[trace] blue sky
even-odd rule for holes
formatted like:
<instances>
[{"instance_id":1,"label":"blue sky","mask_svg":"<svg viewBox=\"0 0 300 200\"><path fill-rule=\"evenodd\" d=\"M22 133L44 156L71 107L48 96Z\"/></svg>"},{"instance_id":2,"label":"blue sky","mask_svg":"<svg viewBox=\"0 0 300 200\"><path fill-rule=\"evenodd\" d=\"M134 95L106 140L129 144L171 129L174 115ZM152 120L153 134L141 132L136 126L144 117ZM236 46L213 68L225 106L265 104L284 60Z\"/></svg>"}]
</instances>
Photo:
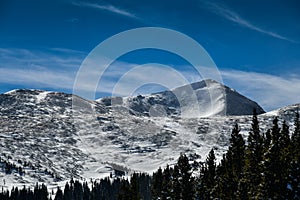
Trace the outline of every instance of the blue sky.
<instances>
[{"instance_id":1,"label":"blue sky","mask_svg":"<svg viewBox=\"0 0 300 200\"><path fill-rule=\"evenodd\" d=\"M101 42L118 33L134 28L154 26L172 29L185 34L194 39L204 47L216 64L221 73L224 83L257 102L266 110L270 110L295 103L300 103L300 2L296 0L279 1L275 0L245 0L209 1L195 0L185 1L175 0L171 1L165 0L140 1L136 0L125 1L109 0L86 1L76 0L46 0L42 1L0 0L0 94L16 88L32 88L67 92L71 93L76 74L82 62L89 52ZM119 66L125 68L129 66L156 63L171 66L184 73L189 65L186 61L173 54L157 50L148 49L132 52L120 57L114 64L112 72L116 72ZM113 86L99 87L98 97L109 94ZM197 82L197 77L189 79Z\"/></svg>"}]
</instances>

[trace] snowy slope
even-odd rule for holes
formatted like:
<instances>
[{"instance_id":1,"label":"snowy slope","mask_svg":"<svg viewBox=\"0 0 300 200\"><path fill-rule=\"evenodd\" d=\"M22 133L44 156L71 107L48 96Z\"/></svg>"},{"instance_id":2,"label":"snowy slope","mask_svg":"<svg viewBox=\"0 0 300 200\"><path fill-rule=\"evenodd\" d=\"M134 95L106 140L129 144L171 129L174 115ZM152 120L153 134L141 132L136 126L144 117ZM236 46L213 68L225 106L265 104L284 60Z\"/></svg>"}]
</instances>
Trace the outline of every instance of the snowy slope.
<instances>
[{"instance_id":1,"label":"snowy slope","mask_svg":"<svg viewBox=\"0 0 300 200\"><path fill-rule=\"evenodd\" d=\"M81 179L100 178L109 175L114 169L124 171L130 174L134 171L143 171L151 173L159 167L174 163L182 151L190 157L196 157L200 160L204 160L209 150L215 148L218 160L227 147L231 129L234 123L238 122L242 129L242 133L246 138L250 126L251 116L247 115L241 116L220 116L219 114L222 110L222 100L220 99L213 103L218 108L212 112L215 116L196 118L180 118L176 104L171 104L172 100L168 92L159 93L143 97L130 97L122 99L122 105L116 106L105 105L105 102L90 101L68 94L35 90L17 90L0 95L0 149L2 162L7 161L25 169L25 176L20 176L15 170L11 175L6 175L0 166L0 186L23 185L33 185L37 182L44 182L52 187L63 184L72 177ZM126 107L131 106L134 98L142 98L146 108L152 96L155 102L163 102L164 109L170 109L171 114L147 116L143 110L139 111L130 107L130 113ZM294 105L272 112L259 115L260 120L267 122L271 126L272 119L279 114L283 114L283 119L290 121L295 111L300 105ZM90 107L93 111L93 116L82 108L72 112L72 102L74 98L83 107ZM231 89L227 94L237 95L241 102L250 102L249 106L242 104L244 109L255 105L252 101L242 98ZM203 83L196 83L193 87L197 89L197 94L202 94ZM212 82L214 88L222 85ZM184 87L174 90L184 91Z\"/></svg>"},{"instance_id":2,"label":"snowy slope","mask_svg":"<svg viewBox=\"0 0 300 200\"><path fill-rule=\"evenodd\" d=\"M169 91L165 91L149 95L140 95L136 97L129 97L121 98L123 97L104 98L97 100L97 101L106 105L115 105L124 106L132 112L138 115L155 116L170 116L175 115L185 118L220 116L234 115L251 115L254 108L256 109L259 114L264 113L264 110L255 102L243 96L234 90L215 81L210 79L198 82L189 85L186 85Z\"/></svg>"}]
</instances>

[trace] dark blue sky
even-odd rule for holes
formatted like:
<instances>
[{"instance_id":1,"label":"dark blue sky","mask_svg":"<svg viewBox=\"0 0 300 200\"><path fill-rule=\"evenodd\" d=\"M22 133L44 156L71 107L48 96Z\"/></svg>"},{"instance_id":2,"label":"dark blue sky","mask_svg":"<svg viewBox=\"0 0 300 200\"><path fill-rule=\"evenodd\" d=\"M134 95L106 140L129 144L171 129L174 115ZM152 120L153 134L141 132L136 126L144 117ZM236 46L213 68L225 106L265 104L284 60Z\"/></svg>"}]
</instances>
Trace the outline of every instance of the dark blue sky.
<instances>
[{"instance_id":1,"label":"dark blue sky","mask_svg":"<svg viewBox=\"0 0 300 200\"><path fill-rule=\"evenodd\" d=\"M33 88L71 92L75 75L83 60L93 48L109 37L128 29L151 26L169 28L185 34L194 39L204 47L219 68L225 84L236 89L243 94L257 101L267 110L294 103L299 103L300 75L300 2L296 0L282 0L208 1L195 0L185 1L175 0L171 1L165 0L140 1L136 0L124 1L108 0L104 1L56 0L33 1L9 0L0 0L0 93L16 88ZM169 65L184 71L188 63L172 54L156 50L141 50L119 57L118 62L124 64L134 64L159 63ZM104 93L108 91L100 91Z\"/></svg>"}]
</instances>

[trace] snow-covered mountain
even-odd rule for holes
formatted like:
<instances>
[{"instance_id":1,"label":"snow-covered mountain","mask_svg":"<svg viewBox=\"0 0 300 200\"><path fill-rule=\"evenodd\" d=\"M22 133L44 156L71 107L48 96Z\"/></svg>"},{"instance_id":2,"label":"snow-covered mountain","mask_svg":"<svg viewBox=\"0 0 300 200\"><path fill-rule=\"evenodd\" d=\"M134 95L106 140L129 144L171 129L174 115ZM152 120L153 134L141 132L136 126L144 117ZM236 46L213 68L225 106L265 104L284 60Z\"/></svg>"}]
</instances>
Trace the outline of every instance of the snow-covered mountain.
<instances>
[{"instance_id":1,"label":"snow-covered mountain","mask_svg":"<svg viewBox=\"0 0 300 200\"><path fill-rule=\"evenodd\" d=\"M254 108L260 114L265 112L257 103L240 94L234 90L215 81L210 79L176 88L170 91L165 91L149 95L132 97L112 97L97 100L105 105L120 105L129 109L131 113L135 113L136 115L157 116L166 116L179 115L186 118L218 116L239 115L251 115Z\"/></svg>"},{"instance_id":2,"label":"snow-covered mountain","mask_svg":"<svg viewBox=\"0 0 300 200\"><path fill-rule=\"evenodd\" d=\"M180 118L181 106L189 108L188 99L181 98L179 106L169 91L143 96L120 98L113 98L114 103L111 107L110 98L105 98L98 101L89 101L73 95L56 92L49 92L38 90L16 90L0 95L0 186L23 185L33 185L37 182L44 182L53 187L61 185L72 177L85 179L105 177L116 171L122 171L129 173L136 171L152 172L160 166L175 163L180 154L184 151L188 156L203 160L211 148L215 148L218 159L226 151L231 129L234 123L238 122L241 127L243 135L247 136L250 125L252 109L256 108L260 114L264 112L258 104L244 97L233 90L214 81L208 81L191 84L200 103L216 110L210 110L210 117ZM285 120L290 122L300 105L298 104L260 115L259 119L270 126L273 118L279 115ZM225 91L226 99L218 99L212 103L203 102L204 91L213 88L220 88ZM5 163L10 163L15 166L11 174L4 174ZM187 85L173 90L177 94L183 93ZM25 176L17 172L19 167L25 171ZM86 112L86 108L92 109L93 113ZM161 109L152 108L156 103ZM165 109L165 114L158 112ZM180 97L188 97L187 94ZM222 111L226 110L226 116Z\"/></svg>"}]
</instances>

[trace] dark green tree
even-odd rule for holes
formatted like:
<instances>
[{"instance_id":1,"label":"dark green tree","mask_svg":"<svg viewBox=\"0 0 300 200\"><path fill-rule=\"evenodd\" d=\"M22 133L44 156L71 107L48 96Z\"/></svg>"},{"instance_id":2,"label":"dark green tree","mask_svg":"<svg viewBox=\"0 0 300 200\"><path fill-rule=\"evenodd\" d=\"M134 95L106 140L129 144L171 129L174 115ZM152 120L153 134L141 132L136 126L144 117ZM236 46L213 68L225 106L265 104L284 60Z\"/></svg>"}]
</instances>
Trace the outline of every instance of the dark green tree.
<instances>
[{"instance_id":1,"label":"dark green tree","mask_svg":"<svg viewBox=\"0 0 300 200\"><path fill-rule=\"evenodd\" d=\"M264 176L262 181L261 182L262 188L262 193L267 200L269 198L274 199L280 199L284 198L284 194L286 190L286 186L287 182L285 179L283 172L286 170L285 167L282 162L281 157L280 136L280 129L278 125L278 118L276 117L273 121L273 125L271 133L272 137L272 139L270 147L268 151L265 156L263 168L264 172Z\"/></svg>"},{"instance_id":2,"label":"dark green tree","mask_svg":"<svg viewBox=\"0 0 300 200\"><path fill-rule=\"evenodd\" d=\"M90 198L91 192L89 187L86 181L85 183L84 181L83 186L83 200L89 200Z\"/></svg>"},{"instance_id":3,"label":"dark green tree","mask_svg":"<svg viewBox=\"0 0 300 200\"><path fill-rule=\"evenodd\" d=\"M175 165L173 170L172 177L172 184L171 199L178 200L182 199L181 196L181 192L182 194L181 190L182 188L180 182L180 174L179 170L178 165Z\"/></svg>"},{"instance_id":4,"label":"dark green tree","mask_svg":"<svg viewBox=\"0 0 300 200\"><path fill-rule=\"evenodd\" d=\"M289 171L289 174L286 188L287 188L285 199L300 199L300 160L295 160L297 161L292 161Z\"/></svg>"},{"instance_id":5,"label":"dark green tree","mask_svg":"<svg viewBox=\"0 0 300 200\"><path fill-rule=\"evenodd\" d=\"M156 171L158 172L153 173L152 188L152 194L154 199L160 199L161 197L162 190L163 176L161 167L158 167L160 168Z\"/></svg>"},{"instance_id":6,"label":"dark green tree","mask_svg":"<svg viewBox=\"0 0 300 200\"><path fill-rule=\"evenodd\" d=\"M67 182L64 189L64 200L68 200L73 199L72 192L72 191L68 182Z\"/></svg>"},{"instance_id":7,"label":"dark green tree","mask_svg":"<svg viewBox=\"0 0 300 200\"><path fill-rule=\"evenodd\" d=\"M135 173L133 173L130 180L130 186L129 193L131 197L130 199L133 200L140 200L141 198L139 183L139 174Z\"/></svg>"},{"instance_id":8,"label":"dark green tree","mask_svg":"<svg viewBox=\"0 0 300 200\"><path fill-rule=\"evenodd\" d=\"M214 194L215 183L216 177L216 160L215 156L214 151L215 150L211 149L208 155L204 164L205 165L202 165L200 178L199 183L198 192L197 192L200 199L210 199Z\"/></svg>"},{"instance_id":9,"label":"dark green tree","mask_svg":"<svg viewBox=\"0 0 300 200\"><path fill-rule=\"evenodd\" d=\"M250 196L255 196L256 194L257 187L259 184L261 180L261 175L262 171L261 166L261 162L263 158L263 138L260 133L259 122L257 116L256 110L254 110L252 120L251 129L248 136L248 143L246 151L245 162L244 176L243 178L247 185L248 192Z\"/></svg>"},{"instance_id":10,"label":"dark green tree","mask_svg":"<svg viewBox=\"0 0 300 200\"><path fill-rule=\"evenodd\" d=\"M189 163L189 161L186 155L185 154L181 154L178 160L178 163L177 163L181 179L180 178L180 183L182 187L181 192L182 193L181 195L183 200L192 200L193 198L194 192L193 179L191 175L191 167Z\"/></svg>"},{"instance_id":11,"label":"dark green tree","mask_svg":"<svg viewBox=\"0 0 300 200\"><path fill-rule=\"evenodd\" d=\"M232 131L230 141L230 145L227 154L227 174L226 178L228 186L227 187L228 192L227 197L229 197L233 198L236 196L236 192L238 189L239 182L242 178L245 160L245 143L243 138L241 134L240 135L240 130L237 123L236 123ZM240 187L241 190L244 189L243 187ZM239 184L242 186L242 183Z\"/></svg>"},{"instance_id":12,"label":"dark green tree","mask_svg":"<svg viewBox=\"0 0 300 200\"><path fill-rule=\"evenodd\" d=\"M293 160L299 160L300 154L300 125L299 112L297 109L296 115L294 121L294 129L291 139L292 152L294 156L293 155Z\"/></svg>"},{"instance_id":13,"label":"dark green tree","mask_svg":"<svg viewBox=\"0 0 300 200\"><path fill-rule=\"evenodd\" d=\"M243 138L241 134L240 135L240 130L237 123L236 123L232 131L230 140L230 144L228 152L232 152L230 154L232 158L232 169L233 173L232 173L234 177L233 178L236 183L239 182L237 181L241 178L243 167L244 169L245 150L245 143Z\"/></svg>"},{"instance_id":14,"label":"dark green tree","mask_svg":"<svg viewBox=\"0 0 300 200\"><path fill-rule=\"evenodd\" d=\"M63 200L64 198L63 197L63 193L61 189L59 188L61 187L57 187L57 190L54 200Z\"/></svg>"},{"instance_id":15,"label":"dark green tree","mask_svg":"<svg viewBox=\"0 0 300 200\"><path fill-rule=\"evenodd\" d=\"M162 200L165 200L170 198L171 196L172 185L171 184L171 177L170 168L167 164L167 167L164 169L163 174L162 192Z\"/></svg>"}]
</instances>

